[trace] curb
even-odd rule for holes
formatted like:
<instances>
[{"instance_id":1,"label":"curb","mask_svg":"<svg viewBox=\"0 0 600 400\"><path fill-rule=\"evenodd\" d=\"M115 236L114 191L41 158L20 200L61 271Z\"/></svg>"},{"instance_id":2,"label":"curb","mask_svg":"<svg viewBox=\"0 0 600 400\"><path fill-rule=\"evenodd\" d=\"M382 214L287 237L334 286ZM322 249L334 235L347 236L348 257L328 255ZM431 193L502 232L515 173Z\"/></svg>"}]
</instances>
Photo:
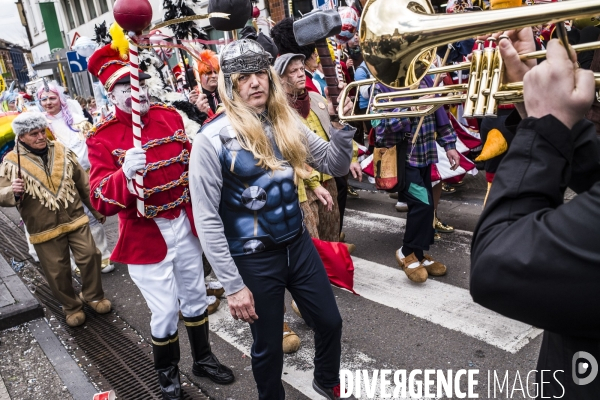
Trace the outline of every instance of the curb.
<instances>
[{"instance_id":1,"label":"curb","mask_svg":"<svg viewBox=\"0 0 600 400\"><path fill-rule=\"evenodd\" d=\"M43 308L36 298L32 294L14 270L8 264L3 257L0 257L0 282L3 282L5 287L10 293L16 303L0 308L0 330L4 330L38 318L44 317ZM4 289L0 285L0 290Z\"/></svg>"},{"instance_id":2,"label":"curb","mask_svg":"<svg viewBox=\"0 0 600 400\"><path fill-rule=\"evenodd\" d=\"M38 319L29 323L29 329L39 344L43 351L74 400L89 400L93 398L97 391L87 376L68 352L45 319Z\"/></svg>"}]
</instances>

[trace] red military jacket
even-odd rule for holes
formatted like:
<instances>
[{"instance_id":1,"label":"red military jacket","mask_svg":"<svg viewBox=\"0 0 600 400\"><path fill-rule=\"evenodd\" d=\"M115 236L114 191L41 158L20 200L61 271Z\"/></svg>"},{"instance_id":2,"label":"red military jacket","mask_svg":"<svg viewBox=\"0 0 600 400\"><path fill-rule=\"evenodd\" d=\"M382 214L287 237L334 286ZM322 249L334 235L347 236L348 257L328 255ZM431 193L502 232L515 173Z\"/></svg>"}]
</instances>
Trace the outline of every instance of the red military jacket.
<instances>
[{"instance_id":1,"label":"red military jacket","mask_svg":"<svg viewBox=\"0 0 600 400\"><path fill-rule=\"evenodd\" d=\"M146 218L137 216L136 197L127 189L127 180L121 167L127 150L133 147L133 138L131 115L123 112L117 108L115 116L99 125L91 131L87 139L89 161L91 165L90 176L90 196L93 207L105 216L119 214L119 238L111 257L112 261L135 264L150 264L159 262L165 258L167 253L167 245L153 217L172 219L179 217L182 208L187 212L193 234L197 235L194 225L188 187L188 165L191 145L185 133L182 119L174 108L154 103L146 115L142 116L142 144L146 152L146 166L144 180Z\"/></svg>"}]
</instances>

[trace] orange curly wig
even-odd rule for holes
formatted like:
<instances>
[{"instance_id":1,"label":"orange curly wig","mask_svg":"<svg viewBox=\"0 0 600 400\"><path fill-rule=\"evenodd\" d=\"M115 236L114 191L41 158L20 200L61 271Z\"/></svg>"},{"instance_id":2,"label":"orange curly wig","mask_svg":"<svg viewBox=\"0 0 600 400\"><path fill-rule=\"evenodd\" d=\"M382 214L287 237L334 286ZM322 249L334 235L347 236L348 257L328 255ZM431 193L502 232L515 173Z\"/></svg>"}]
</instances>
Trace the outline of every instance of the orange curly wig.
<instances>
[{"instance_id":1,"label":"orange curly wig","mask_svg":"<svg viewBox=\"0 0 600 400\"><path fill-rule=\"evenodd\" d=\"M199 55L198 65L197 67L199 75L203 75L213 70L219 73L220 69L218 57L213 51L209 50L203 50Z\"/></svg>"}]
</instances>

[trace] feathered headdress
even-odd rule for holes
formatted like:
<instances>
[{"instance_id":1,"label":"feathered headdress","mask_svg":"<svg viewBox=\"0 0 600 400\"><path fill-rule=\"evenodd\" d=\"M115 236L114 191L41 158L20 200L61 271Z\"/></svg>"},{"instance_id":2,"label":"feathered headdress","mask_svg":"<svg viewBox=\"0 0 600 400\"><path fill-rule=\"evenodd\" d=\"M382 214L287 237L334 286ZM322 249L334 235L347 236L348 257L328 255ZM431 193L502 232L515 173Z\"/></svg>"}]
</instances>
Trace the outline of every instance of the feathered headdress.
<instances>
[{"instance_id":1,"label":"feathered headdress","mask_svg":"<svg viewBox=\"0 0 600 400\"><path fill-rule=\"evenodd\" d=\"M96 43L100 46L106 45L110 43L112 39L109 33L106 25L106 21L104 21L99 25L95 25L94 27L95 39Z\"/></svg>"},{"instance_id":2,"label":"feathered headdress","mask_svg":"<svg viewBox=\"0 0 600 400\"><path fill-rule=\"evenodd\" d=\"M112 38L111 48L118 51L122 60L128 60L129 54L129 43L124 31L115 21L111 26L109 31Z\"/></svg>"},{"instance_id":3,"label":"feathered headdress","mask_svg":"<svg viewBox=\"0 0 600 400\"><path fill-rule=\"evenodd\" d=\"M165 10L164 21L196 15L189 1L194 4L198 0L163 0L163 9ZM203 29L198 27L194 21L189 21L171 25L171 28L178 39L188 39L190 36L194 39L199 39L208 40L208 36Z\"/></svg>"}]
</instances>

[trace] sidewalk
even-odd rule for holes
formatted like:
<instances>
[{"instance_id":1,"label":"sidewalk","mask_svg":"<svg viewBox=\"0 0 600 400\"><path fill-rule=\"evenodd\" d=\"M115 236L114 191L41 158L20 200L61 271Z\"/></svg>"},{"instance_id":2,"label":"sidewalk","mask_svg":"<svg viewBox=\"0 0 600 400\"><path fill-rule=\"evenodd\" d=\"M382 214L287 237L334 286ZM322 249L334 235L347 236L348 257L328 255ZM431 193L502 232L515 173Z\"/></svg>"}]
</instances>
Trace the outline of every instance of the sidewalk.
<instances>
[{"instance_id":1,"label":"sidewalk","mask_svg":"<svg viewBox=\"0 0 600 400\"><path fill-rule=\"evenodd\" d=\"M40 304L20 278L15 270L11 268L4 258L0 256L0 330L11 328L18 325L44 316L42 308Z\"/></svg>"},{"instance_id":2,"label":"sidewalk","mask_svg":"<svg viewBox=\"0 0 600 400\"><path fill-rule=\"evenodd\" d=\"M73 398L41 346L40 342L36 339L30 324L24 324L0 332L0 339L2 343L0 347L0 357L3 361L0 367L0 400L35 399L72 400ZM50 329L44 320L39 319L33 322L45 326L49 332ZM4 392L1 388L4 383Z\"/></svg>"},{"instance_id":3,"label":"sidewalk","mask_svg":"<svg viewBox=\"0 0 600 400\"><path fill-rule=\"evenodd\" d=\"M90 400L97 391L75 360L71 356L55 332L61 325L51 316L50 321L46 320L43 307L35 296L30 291L26 282L35 289L38 273L34 273L36 267L25 262L7 262L5 258L20 257L25 259L26 248L22 248L22 231L17 227L18 215L14 209L0 208L0 240L2 253L0 257L0 360L0 400L31 399Z\"/></svg>"}]
</instances>

